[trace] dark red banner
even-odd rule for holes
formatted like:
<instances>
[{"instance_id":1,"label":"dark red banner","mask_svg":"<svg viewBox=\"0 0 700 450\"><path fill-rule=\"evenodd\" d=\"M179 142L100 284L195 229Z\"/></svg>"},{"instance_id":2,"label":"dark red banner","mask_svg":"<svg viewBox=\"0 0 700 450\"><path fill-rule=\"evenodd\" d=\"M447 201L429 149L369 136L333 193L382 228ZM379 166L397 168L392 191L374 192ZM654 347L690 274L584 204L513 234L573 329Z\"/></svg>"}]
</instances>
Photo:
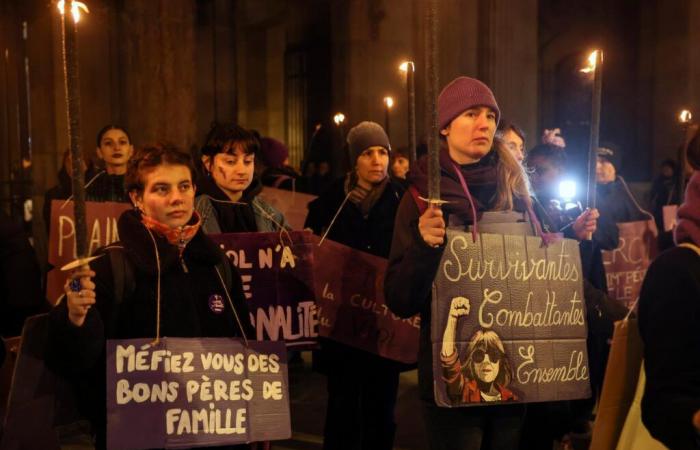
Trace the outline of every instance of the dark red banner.
<instances>
[{"instance_id":1,"label":"dark red banner","mask_svg":"<svg viewBox=\"0 0 700 450\"><path fill-rule=\"evenodd\" d=\"M321 246L314 245L314 274L319 320L319 334L344 344L370 352L392 360L411 364L417 361L420 321L419 316L403 319L393 314L384 303L383 285L387 264L385 259L359 251L333 241L325 240ZM317 243L320 238L313 236Z\"/></svg>"},{"instance_id":2,"label":"dark red banner","mask_svg":"<svg viewBox=\"0 0 700 450\"><path fill-rule=\"evenodd\" d=\"M619 233L619 246L613 251L603 251L603 260L606 273L609 296L619 301L630 309L638 299L644 277L650 263L655 256L657 247L656 236L656 227L653 221L637 221L639 222L618 223Z\"/></svg>"},{"instance_id":3,"label":"dark red banner","mask_svg":"<svg viewBox=\"0 0 700 450\"><path fill-rule=\"evenodd\" d=\"M60 272L61 267L77 258L75 238L75 227L73 209L73 202L67 202L63 200L53 200L51 207L51 217L48 250L48 261L55 267L47 274L47 298L53 305L63 293L63 287L67 274ZM131 205L125 203L103 202L86 202L86 218L89 254L101 247L110 244L119 240L117 225L118 217L125 211L131 208Z\"/></svg>"}]
</instances>

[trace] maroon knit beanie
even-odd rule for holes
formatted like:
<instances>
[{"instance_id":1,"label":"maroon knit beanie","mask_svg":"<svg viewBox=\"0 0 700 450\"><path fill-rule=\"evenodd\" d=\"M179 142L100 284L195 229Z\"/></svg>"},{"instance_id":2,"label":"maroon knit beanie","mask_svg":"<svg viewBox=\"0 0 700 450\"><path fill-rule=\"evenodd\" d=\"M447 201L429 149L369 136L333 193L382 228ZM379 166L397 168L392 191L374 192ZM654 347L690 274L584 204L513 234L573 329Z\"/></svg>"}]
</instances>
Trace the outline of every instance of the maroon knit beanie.
<instances>
[{"instance_id":1,"label":"maroon knit beanie","mask_svg":"<svg viewBox=\"0 0 700 450\"><path fill-rule=\"evenodd\" d=\"M700 171L695 171L690 179L686 189L684 201L678 210L678 218L677 225L674 232L674 239L676 243L690 242L700 246Z\"/></svg>"},{"instance_id":2,"label":"maroon knit beanie","mask_svg":"<svg viewBox=\"0 0 700 450\"><path fill-rule=\"evenodd\" d=\"M289 149L284 143L269 137L261 138L260 155L263 163L270 168L281 168L284 166L284 162L287 158L289 154Z\"/></svg>"},{"instance_id":3,"label":"maroon knit beanie","mask_svg":"<svg viewBox=\"0 0 700 450\"><path fill-rule=\"evenodd\" d=\"M446 86L439 95L438 102L438 110L439 130L443 130L450 124L453 119L466 110L475 106L485 106L493 109L496 114L496 123L498 123L500 116L500 111L495 98L490 88L482 82L476 79L462 76L455 79Z\"/></svg>"}]
</instances>

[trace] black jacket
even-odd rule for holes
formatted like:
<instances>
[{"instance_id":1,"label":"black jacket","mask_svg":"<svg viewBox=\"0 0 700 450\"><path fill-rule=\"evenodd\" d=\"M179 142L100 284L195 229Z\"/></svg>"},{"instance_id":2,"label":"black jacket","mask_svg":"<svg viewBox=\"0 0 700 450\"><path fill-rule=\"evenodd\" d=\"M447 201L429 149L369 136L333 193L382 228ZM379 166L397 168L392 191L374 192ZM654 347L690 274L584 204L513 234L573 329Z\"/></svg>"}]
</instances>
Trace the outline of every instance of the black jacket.
<instances>
[{"instance_id":1,"label":"black jacket","mask_svg":"<svg viewBox=\"0 0 700 450\"><path fill-rule=\"evenodd\" d=\"M349 201L345 203L330 231L327 238L364 252L387 258L390 250L396 212L404 190L397 182L389 181L383 193L371 209L367 217L363 217L359 208ZM364 367L368 370L386 370L395 371L404 370L409 366L327 339L321 339L322 351L314 353L314 368L322 372L333 370L341 370L346 365ZM344 188L344 179L339 179L320 197L309 203L309 211L305 226L312 229L316 235L323 235L346 196Z\"/></svg>"},{"instance_id":2,"label":"black jacket","mask_svg":"<svg viewBox=\"0 0 700 450\"><path fill-rule=\"evenodd\" d=\"M124 179L124 175L111 175L103 171L96 175L86 174L86 184L91 179L90 175L97 177L94 180L86 189L86 200L98 202L112 202L131 203L125 188Z\"/></svg>"},{"instance_id":3,"label":"black jacket","mask_svg":"<svg viewBox=\"0 0 700 450\"><path fill-rule=\"evenodd\" d=\"M359 208L350 201L345 203L329 233L327 238L373 255L388 258L390 250L395 218L401 198L405 190L398 182L390 180L387 185L382 195L371 209L367 217L363 217ZM308 204L309 212L304 226L313 230L316 235L323 235L346 196L344 186L345 178L337 180L319 197Z\"/></svg>"},{"instance_id":4,"label":"black jacket","mask_svg":"<svg viewBox=\"0 0 700 450\"><path fill-rule=\"evenodd\" d=\"M651 435L673 450L680 449L700 449L700 442L691 422L693 414L700 409L700 333L697 328L700 323L700 256L692 249L677 247L660 254L651 264L644 279L639 300L639 326L644 348L646 383L642 405L642 418Z\"/></svg>"},{"instance_id":5,"label":"black jacket","mask_svg":"<svg viewBox=\"0 0 700 450\"><path fill-rule=\"evenodd\" d=\"M21 225L17 223L3 213L0 213L0 335L7 337L17 336L21 334L24 320L28 317L48 309L41 287L41 272L35 251Z\"/></svg>"},{"instance_id":6,"label":"black jacket","mask_svg":"<svg viewBox=\"0 0 700 450\"><path fill-rule=\"evenodd\" d=\"M81 409L98 429L98 446L104 437L105 417L105 339L151 338L156 336L156 303L157 269L153 243L137 212L127 211L119 218L118 229L121 241L111 246L122 246L125 256L133 270L134 287L130 293L125 287L122 301L118 304L115 298L114 276L109 255L96 260L91 265L96 274L95 278L97 303L88 313L84 325L78 329L69 321L65 300L50 312L47 364L75 381ZM219 248L200 230L188 244L180 260L178 249L154 233L160 257L161 273L161 336L178 337L233 337L242 335L227 301L223 313L217 315L209 309L208 300L213 293L227 298L214 267L223 260ZM241 279L236 269L231 265L233 275L229 293L248 336L254 336L243 294Z\"/></svg>"},{"instance_id":7,"label":"black jacket","mask_svg":"<svg viewBox=\"0 0 700 450\"><path fill-rule=\"evenodd\" d=\"M51 208L51 204L53 200L67 200L72 194L72 181L64 167L58 172L58 184L46 191L44 198L43 212L43 217L47 232L50 232Z\"/></svg>"},{"instance_id":8,"label":"black jacket","mask_svg":"<svg viewBox=\"0 0 700 450\"><path fill-rule=\"evenodd\" d=\"M600 213L601 217L616 223L632 222L646 220L650 218L635 204L635 201L628 192L624 184L624 181L618 177L615 181L607 184L597 184L596 192L597 200L597 207Z\"/></svg>"}]
</instances>

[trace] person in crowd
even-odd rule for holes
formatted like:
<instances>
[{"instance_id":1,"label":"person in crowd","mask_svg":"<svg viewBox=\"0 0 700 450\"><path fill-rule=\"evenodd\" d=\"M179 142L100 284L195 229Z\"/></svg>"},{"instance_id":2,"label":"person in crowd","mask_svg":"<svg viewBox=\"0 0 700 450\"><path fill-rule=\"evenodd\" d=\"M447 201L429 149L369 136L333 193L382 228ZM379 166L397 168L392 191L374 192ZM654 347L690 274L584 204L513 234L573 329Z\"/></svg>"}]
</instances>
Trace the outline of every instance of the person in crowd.
<instances>
[{"instance_id":1,"label":"person in crowd","mask_svg":"<svg viewBox=\"0 0 700 450\"><path fill-rule=\"evenodd\" d=\"M92 423L97 435L97 448L104 448L106 423L105 344L106 339L155 338L159 328L160 336L179 337L230 337L255 336L249 321L240 275L216 244L202 232L200 216L194 210L195 186L193 178L194 169L190 155L172 146L161 145L143 148L130 163L125 177L127 190L136 209L122 213L117 224L121 241L98 252L108 254L92 262L93 271L85 267L74 272L65 283L65 297L51 312L49 318L49 346L46 357L51 367L65 375L74 383L81 410ZM214 295L225 299L222 309L212 307L211 299Z\"/></svg>"},{"instance_id":2,"label":"person in crowd","mask_svg":"<svg viewBox=\"0 0 700 450\"><path fill-rule=\"evenodd\" d=\"M289 148L283 143L270 137L265 137L260 140L260 158L263 168L260 177L263 185L286 190L293 191L297 191L297 181L299 175L294 168L288 165L289 161Z\"/></svg>"},{"instance_id":3,"label":"person in crowd","mask_svg":"<svg viewBox=\"0 0 700 450\"><path fill-rule=\"evenodd\" d=\"M48 305L42 293L41 272L37 257L26 233L21 226L0 210L0 334L4 337L20 336L25 319L30 316L42 312ZM0 348L4 348L1 342ZM0 357L0 365L3 363Z\"/></svg>"},{"instance_id":4,"label":"person in crowd","mask_svg":"<svg viewBox=\"0 0 700 450\"><path fill-rule=\"evenodd\" d=\"M498 126L496 133L496 137L503 141L508 149L518 162L522 163L525 157L525 132L518 126L511 122L501 121Z\"/></svg>"},{"instance_id":5,"label":"person in crowd","mask_svg":"<svg viewBox=\"0 0 700 450\"><path fill-rule=\"evenodd\" d=\"M529 405L521 448L525 450L536 448L551 448L553 440L564 440L566 433L573 432L586 439L590 438L590 418L595 401L601 390L609 348L608 342L612 335L614 321L624 318L627 312L625 307L607 296L607 282L601 249L612 250L618 246L619 234L617 226L607 217L600 215L597 209L582 211L579 206L567 209L564 201L560 202L558 188L566 169L566 156L562 148L549 144L540 144L529 151L525 163L530 175L531 186L535 192L535 204L544 211L541 215L543 227L547 232L561 232L566 238L579 240L584 278L584 296L587 310L589 367L594 394L591 399L568 402L548 402Z\"/></svg>"},{"instance_id":6,"label":"person in crowd","mask_svg":"<svg viewBox=\"0 0 700 450\"><path fill-rule=\"evenodd\" d=\"M500 337L493 330L478 329L471 337L468 345L464 362L460 362L456 342L456 331L459 318L469 316L471 307L469 299L462 297L456 297L451 300L449 315L443 337L442 346L440 354L444 379L448 396L457 405L461 403L475 403L499 401L517 401L517 395L508 388L513 375L510 361Z\"/></svg>"},{"instance_id":7,"label":"person in crowd","mask_svg":"<svg viewBox=\"0 0 700 450\"><path fill-rule=\"evenodd\" d=\"M667 159L661 162L659 175L654 179L650 193L650 202L652 213L654 217L659 234L658 239L658 249L662 251L673 246L673 237L671 231L665 231L663 212L665 206L678 205L681 200L678 178L678 172L676 162L671 159Z\"/></svg>"},{"instance_id":8,"label":"person in crowd","mask_svg":"<svg viewBox=\"0 0 700 450\"><path fill-rule=\"evenodd\" d=\"M48 233L50 229L51 209L53 200L66 200L72 197L72 156L69 148L63 152L61 168L58 173L58 184L45 192L42 215ZM91 162L92 161L83 159L83 169L86 175L94 173Z\"/></svg>"},{"instance_id":9,"label":"person in crowd","mask_svg":"<svg viewBox=\"0 0 700 450\"><path fill-rule=\"evenodd\" d=\"M651 263L644 280L639 299L639 326L644 348L646 383L641 406L643 422L652 436L672 450L700 449L700 435L697 421L700 404L700 334L697 329L700 318L700 157L700 134L696 134L688 146L689 159L694 170L685 192L685 199L678 211L678 222L673 234L677 246L662 253Z\"/></svg>"},{"instance_id":10,"label":"person in crowd","mask_svg":"<svg viewBox=\"0 0 700 450\"><path fill-rule=\"evenodd\" d=\"M201 151L201 163L204 175L200 181L196 207L202 218L202 227L206 233L262 232L278 231L283 228L288 228L284 216L258 196L263 186L259 178L255 177L255 160L260 151L260 142L254 133L232 123L214 124Z\"/></svg>"},{"instance_id":11,"label":"person in crowd","mask_svg":"<svg viewBox=\"0 0 700 450\"><path fill-rule=\"evenodd\" d=\"M394 178L398 179L405 180L408 172L410 169L410 162L408 154L408 148L402 147L392 151L390 164L391 170L391 174Z\"/></svg>"},{"instance_id":12,"label":"person in crowd","mask_svg":"<svg viewBox=\"0 0 700 450\"><path fill-rule=\"evenodd\" d=\"M535 193L535 203L544 210L543 225L549 232L564 232L566 237L581 241L588 238L583 233L582 222L576 220L583 212L580 206L567 209L566 201L575 199L560 199L559 185L565 175L567 156L561 148L550 144L540 144L530 150L526 159L525 164L530 174L530 183ZM619 244L619 231L609 216L602 216L597 210L594 217L597 221L593 239L602 250L614 250Z\"/></svg>"},{"instance_id":13,"label":"person in crowd","mask_svg":"<svg viewBox=\"0 0 700 450\"><path fill-rule=\"evenodd\" d=\"M597 205L602 216L608 217L615 223L621 223L647 220L653 217L641 208L630 191L624 179L616 173L616 168L613 161L614 156L614 152L608 148L600 147L597 151L596 175L597 185L596 193L597 197Z\"/></svg>"},{"instance_id":14,"label":"person in crowd","mask_svg":"<svg viewBox=\"0 0 700 450\"><path fill-rule=\"evenodd\" d=\"M354 164L354 169L335 183L317 199L311 202L305 226L312 229L315 233L362 251L385 258L389 255L395 216L403 191L402 186L388 176L391 147L388 137L381 126L373 122L361 122L347 133L347 141ZM399 375L402 365L375 355L323 338L320 352L314 356L314 365L328 376L328 401L324 434L324 450L363 449L388 450L392 448L395 431L394 410L397 394Z\"/></svg>"},{"instance_id":15,"label":"person in crowd","mask_svg":"<svg viewBox=\"0 0 700 450\"><path fill-rule=\"evenodd\" d=\"M390 309L401 318L420 314L421 324L418 363L419 387L428 436L432 449L512 449L518 446L525 408L523 404L502 404L473 408L440 408L434 403L433 350L431 343L431 300L432 284L445 247L446 224L452 227L474 226L491 211L512 220L514 227L522 221L528 230L540 229L532 207L526 172L502 143L494 138L500 114L496 100L488 86L473 78L459 77L448 84L438 97L438 119L441 138L440 161L440 197L447 202L440 207L426 204L421 198L428 198L427 158L420 158L409 173L410 195L404 196L397 212L389 264L385 280L385 298Z\"/></svg>"},{"instance_id":16,"label":"person in crowd","mask_svg":"<svg viewBox=\"0 0 700 450\"><path fill-rule=\"evenodd\" d=\"M113 125L107 125L98 132L96 154L103 169L95 174L86 172L86 200L98 202L115 202L130 203L129 197L124 186L124 177L127 170L127 165L134 152L134 148L129 135L124 127Z\"/></svg>"},{"instance_id":17,"label":"person in crowd","mask_svg":"<svg viewBox=\"0 0 700 450\"><path fill-rule=\"evenodd\" d=\"M347 158L346 153L342 151L343 143L338 143L342 136L342 124L340 127L330 122L317 124L308 145L302 165L302 177L300 181L303 187L300 191L315 195L323 193L335 180L338 173L342 173L343 167L347 168Z\"/></svg>"}]
</instances>

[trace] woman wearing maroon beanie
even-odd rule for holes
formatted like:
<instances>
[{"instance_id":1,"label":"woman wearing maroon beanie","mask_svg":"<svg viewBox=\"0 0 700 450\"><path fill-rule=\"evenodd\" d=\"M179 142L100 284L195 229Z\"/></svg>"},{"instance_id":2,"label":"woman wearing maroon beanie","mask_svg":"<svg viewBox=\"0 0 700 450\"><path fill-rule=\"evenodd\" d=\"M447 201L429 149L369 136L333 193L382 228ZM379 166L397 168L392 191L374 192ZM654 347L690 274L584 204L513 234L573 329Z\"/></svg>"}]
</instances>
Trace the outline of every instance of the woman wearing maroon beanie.
<instances>
[{"instance_id":1,"label":"woman wearing maroon beanie","mask_svg":"<svg viewBox=\"0 0 700 450\"><path fill-rule=\"evenodd\" d=\"M431 287L444 250L446 225L463 229L478 222L491 210L509 218L508 224L519 222L531 233L532 226L541 233L539 224L533 213L526 174L520 164L500 141L494 139L500 111L492 92L485 84L473 78L459 77L445 87L437 100L441 139L440 164L441 175L440 188L442 199L448 201L440 208L428 208L420 198L427 198L427 158L419 159L409 173L408 179L412 195L404 195L397 213L388 270L385 280L385 298L393 313L403 317L421 314L421 327L418 363L420 391L428 436L432 449L513 449L518 447L521 426L525 411L524 404L504 404L465 408L441 408L435 404L432 365L434 350L431 346ZM454 358L454 348L437 348L445 370L447 361Z\"/></svg>"},{"instance_id":2,"label":"woman wearing maroon beanie","mask_svg":"<svg viewBox=\"0 0 700 450\"><path fill-rule=\"evenodd\" d=\"M644 346L646 381L644 396L642 402L642 418L651 435L671 449L700 449L700 437L693 425L693 417L700 409L700 333L698 327L700 319L700 133L695 135L688 148L688 159L695 170L686 189L685 199L678 211L678 223L673 235L677 246L662 253L652 262L645 277L639 299L639 327Z\"/></svg>"}]
</instances>

